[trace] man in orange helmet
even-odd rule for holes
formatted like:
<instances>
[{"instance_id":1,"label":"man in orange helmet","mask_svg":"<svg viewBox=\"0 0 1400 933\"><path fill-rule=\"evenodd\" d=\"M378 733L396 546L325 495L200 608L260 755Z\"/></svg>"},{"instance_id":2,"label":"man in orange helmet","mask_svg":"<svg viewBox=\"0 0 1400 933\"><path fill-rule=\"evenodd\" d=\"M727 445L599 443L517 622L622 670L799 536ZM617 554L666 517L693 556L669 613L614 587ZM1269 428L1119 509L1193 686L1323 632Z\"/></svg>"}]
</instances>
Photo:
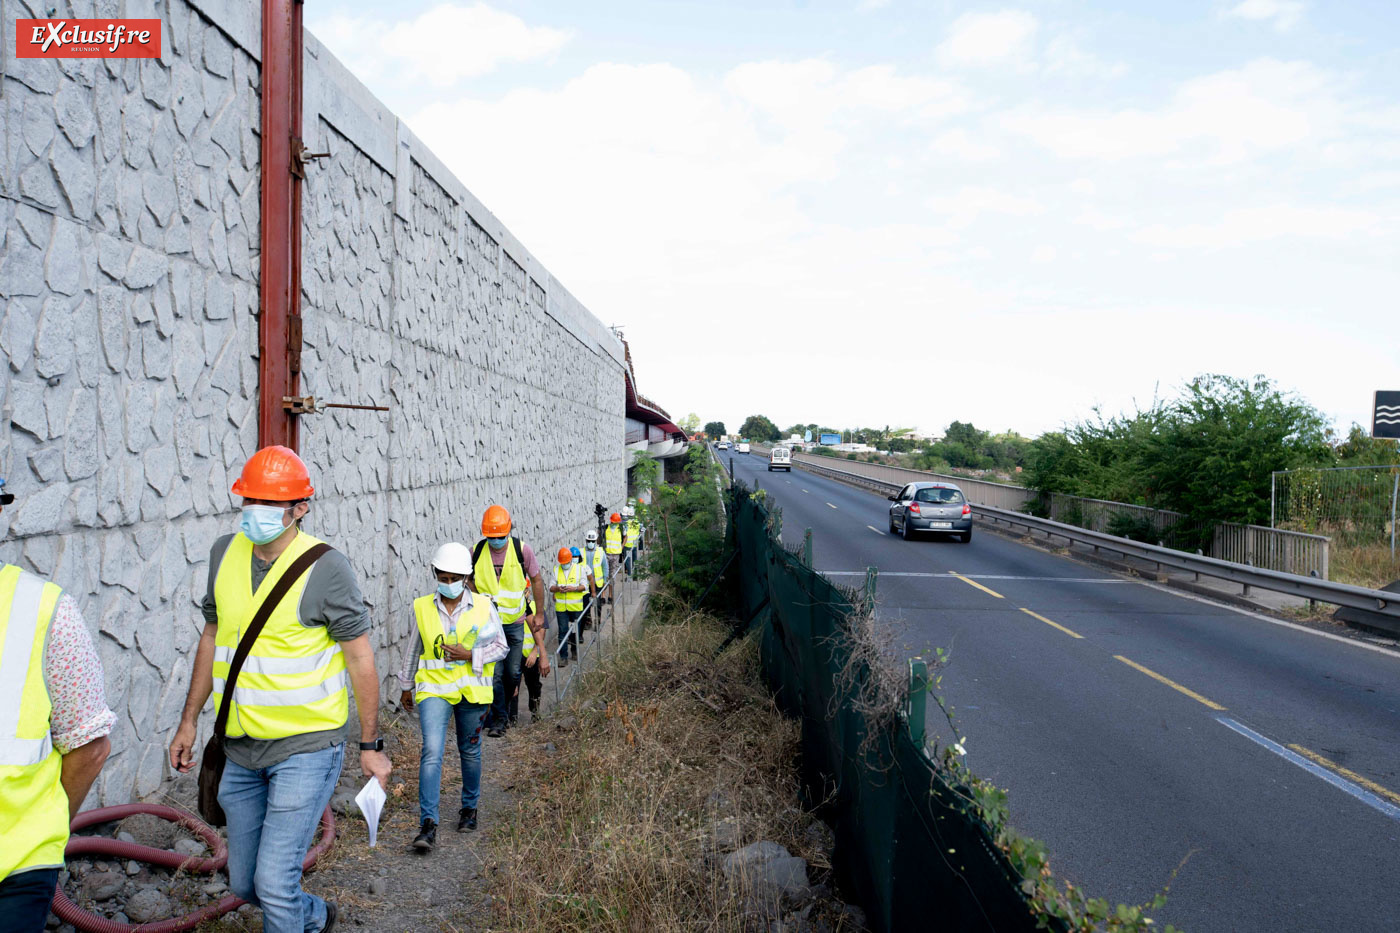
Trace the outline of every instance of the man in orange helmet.
<instances>
[{"instance_id":1,"label":"man in orange helmet","mask_svg":"<svg viewBox=\"0 0 1400 933\"><path fill-rule=\"evenodd\" d=\"M320 817L338 781L344 757L349 687L353 687L360 724L360 766L386 786L391 766L378 731L379 681L369 636L370 618L347 557L300 530L314 492L306 465L291 449L275 445L255 452L231 489L243 499L239 533L220 536L211 549L208 585L203 601L205 626L197 648L184 713L169 751L171 767L186 773L194 767L197 717L212 692L223 730L226 761L217 797L228 821L228 882L234 894L261 908L266 933L329 931L336 925L337 906L300 889L301 864ZM231 666L236 654L245 656L236 676Z\"/></svg>"},{"instance_id":2,"label":"man in orange helmet","mask_svg":"<svg viewBox=\"0 0 1400 933\"><path fill-rule=\"evenodd\" d=\"M482 539L475 545L472 584L475 591L490 595L498 610L510 650L505 662L496 664L492 722L487 736L499 738L518 717L517 689L521 678L525 626L529 627L538 646L546 645L541 609L544 605L544 589L538 561L532 549L512 534L512 521L509 511L494 503L484 513L481 526ZM550 669L547 651L541 651L540 676L548 676Z\"/></svg>"},{"instance_id":3,"label":"man in orange helmet","mask_svg":"<svg viewBox=\"0 0 1400 933\"><path fill-rule=\"evenodd\" d=\"M561 671L569 663L570 657L577 661L579 639L577 628L583 612L584 595L589 589L579 562L575 562L571 548L563 547L557 553L557 566L555 572L555 583L548 588L554 595L554 605L558 628L558 639Z\"/></svg>"}]
</instances>

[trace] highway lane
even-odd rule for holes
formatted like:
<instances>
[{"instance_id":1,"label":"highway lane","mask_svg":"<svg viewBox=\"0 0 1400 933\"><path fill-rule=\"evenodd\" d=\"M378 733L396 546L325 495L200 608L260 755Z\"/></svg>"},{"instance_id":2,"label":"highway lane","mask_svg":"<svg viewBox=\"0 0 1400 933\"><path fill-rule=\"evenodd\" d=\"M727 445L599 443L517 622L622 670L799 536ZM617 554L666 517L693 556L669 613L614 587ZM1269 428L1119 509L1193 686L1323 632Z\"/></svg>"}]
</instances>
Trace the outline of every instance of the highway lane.
<instances>
[{"instance_id":1,"label":"highway lane","mask_svg":"<svg viewBox=\"0 0 1400 933\"><path fill-rule=\"evenodd\" d=\"M1400 656L1307 632L1112 574L977 529L971 544L937 540L906 542L887 535L887 502L881 497L803 472L767 474L765 459L735 456L738 477L763 485L783 509L784 540L793 545L812 526L816 566L843 583L858 584L867 564L880 567L877 620L900 653L930 655L937 646L953 651L943 682L976 772L1009 789L1013 825L1049 845L1057 872L1094 893L1126 902L1147 900L1190 852L1159 919L1193 930L1400 930L1400 662Z\"/></svg>"}]
</instances>

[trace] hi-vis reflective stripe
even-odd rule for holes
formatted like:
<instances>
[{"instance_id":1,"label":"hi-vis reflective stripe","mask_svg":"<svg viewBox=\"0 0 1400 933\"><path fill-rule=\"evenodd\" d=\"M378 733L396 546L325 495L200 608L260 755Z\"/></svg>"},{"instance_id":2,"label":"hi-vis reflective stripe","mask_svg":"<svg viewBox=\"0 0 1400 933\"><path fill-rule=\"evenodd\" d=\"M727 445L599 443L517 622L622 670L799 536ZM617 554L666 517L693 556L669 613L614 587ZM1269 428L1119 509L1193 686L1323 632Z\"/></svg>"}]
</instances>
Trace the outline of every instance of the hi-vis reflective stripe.
<instances>
[{"instance_id":1,"label":"hi-vis reflective stripe","mask_svg":"<svg viewBox=\"0 0 1400 933\"><path fill-rule=\"evenodd\" d=\"M493 686L493 676L477 676L470 674L446 684L442 684L427 682L420 682L415 685L416 692L427 695L440 696L457 695L466 686L489 687Z\"/></svg>"},{"instance_id":2,"label":"hi-vis reflective stripe","mask_svg":"<svg viewBox=\"0 0 1400 933\"><path fill-rule=\"evenodd\" d=\"M0 738L0 765L18 766L22 767L38 765L48 758L53 749L51 738L47 733L42 739Z\"/></svg>"},{"instance_id":3,"label":"hi-vis reflective stripe","mask_svg":"<svg viewBox=\"0 0 1400 933\"><path fill-rule=\"evenodd\" d=\"M288 690L260 690L248 688L241 685L236 686L234 694L234 702L242 706L294 706L307 705L332 696L346 688L348 684L348 674L344 671L340 671L321 683L307 687ZM215 678L213 690L221 695L224 691L225 683L223 679Z\"/></svg>"},{"instance_id":4,"label":"hi-vis reflective stripe","mask_svg":"<svg viewBox=\"0 0 1400 933\"><path fill-rule=\"evenodd\" d=\"M288 658L282 657L262 657L250 655L246 658L241 673L264 675L285 675L311 673L331 662L342 649L339 645L335 645L314 655ZM214 659L216 663L231 664L236 648L220 645L216 650ZM238 698L242 693L241 688L235 698L242 703Z\"/></svg>"},{"instance_id":5,"label":"hi-vis reflective stripe","mask_svg":"<svg viewBox=\"0 0 1400 933\"><path fill-rule=\"evenodd\" d=\"M21 702L31 663L44 582L31 574L21 572L18 577L11 605L0 662L0 690L0 740L7 743L0 747L0 765L32 765L42 761L46 754L34 760L35 747L29 745L29 741L17 738L21 713ZM11 753L18 760L10 760ZM11 747L9 743L21 743Z\"/></svg>"},{"instance_id":6,"label":"hi-vis reflective stripe","mask_svg":"<svg viewBox=\"0 0 1400 933\"><path fill-rule=\"evenodd\" d=\"M463 665L470 664L466 661L426 659L420 657L418 661L418 667L422 669L433 670L443 670Z\"/></svg>"},{"instance_id":7,"label":"hi-vis reflective stripe","mask_svg":"<svg viewBox=\"0 0 1400 933\"><path fill-rule=\"evenodd\" d=\"M495 596L497 603L506 602L511 602L517 604L524 598L526 590L515 591L500 589Z\"/></svg>"}]
</instances>

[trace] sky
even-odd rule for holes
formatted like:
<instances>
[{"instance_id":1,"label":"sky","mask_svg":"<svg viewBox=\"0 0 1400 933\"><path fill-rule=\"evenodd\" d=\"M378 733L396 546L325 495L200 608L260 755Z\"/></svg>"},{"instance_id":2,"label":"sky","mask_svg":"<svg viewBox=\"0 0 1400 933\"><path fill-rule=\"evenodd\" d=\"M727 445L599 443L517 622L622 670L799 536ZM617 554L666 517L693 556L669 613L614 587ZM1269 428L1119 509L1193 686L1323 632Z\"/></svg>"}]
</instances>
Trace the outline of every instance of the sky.
<instances>
[{"instance_id":1,"label":"sky","mask_svg":"<svg viewBox=\"0 0 1400 933\"><path fill-rule=\"evenodd\" d=\"M1175 0L1169 4L1048 0L1005 5L912 0L616 2L345 0L307 5L307 24L600 320L621 327L632 349L639 389L679 418L690 411L735 429L748 414L841 427L890 425L939 434L952 419L1033 436L1102 411L1113 414L1174 395L1196 374L1265 375L1316 405L1344 432L1353 421L1369 427L1374 390L1400 388L1400 4L1389 0Z\"/></svg>"}]
</instances>

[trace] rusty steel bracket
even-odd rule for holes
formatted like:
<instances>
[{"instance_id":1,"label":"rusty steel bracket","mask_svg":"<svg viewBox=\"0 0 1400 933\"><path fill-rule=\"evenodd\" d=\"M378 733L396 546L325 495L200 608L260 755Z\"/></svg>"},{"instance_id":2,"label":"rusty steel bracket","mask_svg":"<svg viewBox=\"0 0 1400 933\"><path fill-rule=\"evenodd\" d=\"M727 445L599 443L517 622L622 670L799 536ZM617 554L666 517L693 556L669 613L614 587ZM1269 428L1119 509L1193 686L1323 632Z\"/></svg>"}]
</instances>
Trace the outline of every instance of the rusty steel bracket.
<instances>
[{"instance_id":1,"label":"rusty steel bracket","mask_svg":"<svg viewBox=\"0 0 1400 933\"><path fill-rule=\"evenodd\" d=\"M318 403L314 396L284 396L282 400L282 407L285 412L292 415L318 414L332 408L377 411L390 411L389 407L383 406L342 403Z\"/></svg>"},{"instance_id":2,"label":"rusty steel bracket","mask_svg":"<svg viewBox=\"0 0 1400 933\"><path fill-rule=\"evenodd\" d=\"M332 155L329 151L317 153L310 152L302 139L294 137L291 144L291 173L299 179L305 179L305 167L308 162L319 159L328 158Z\"/></svg>"}]
</instances>

